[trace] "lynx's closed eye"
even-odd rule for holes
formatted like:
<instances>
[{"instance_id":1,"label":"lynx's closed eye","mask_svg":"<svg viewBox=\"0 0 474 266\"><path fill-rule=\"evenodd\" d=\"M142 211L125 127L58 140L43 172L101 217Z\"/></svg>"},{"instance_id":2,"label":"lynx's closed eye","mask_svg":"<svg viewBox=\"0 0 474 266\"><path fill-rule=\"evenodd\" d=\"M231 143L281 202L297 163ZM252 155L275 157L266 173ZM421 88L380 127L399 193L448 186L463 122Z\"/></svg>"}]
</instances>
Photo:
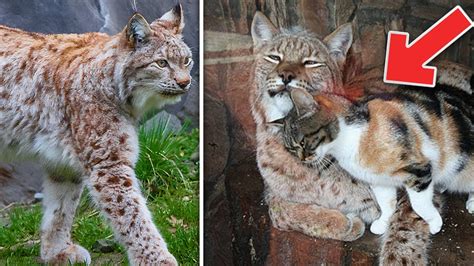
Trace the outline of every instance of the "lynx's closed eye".
<instances>
[{"instance_id":1,"label":"lynx's closed eye","mask_svg":"<svg viewBox=\"0 0 474 266\"><path fill-rule=\"evenodd\" d=\"M168 64L167 60L163 59L159 59L161 60L157 60L156 63L159 68L164 68L168 66Z\"/></svg>"},{"instance_id":2,"label":"lynx's closed eye","mask_svg":"<svg viewBox=\"0 0 474 266\"><path fill-rule=\"evenodd\" d=\"M191 64L192 60L192 58L191 57L187 57L184 62L184 63L185 66L189 66Z\"/></svg>"},{"instance_id":3,"label":"lynx's closed eye","mask_svg":"<svg viewBox=\"0 0 474 266\"><path fill-rule=\"evenodd\" d=\"M323 66L324 64L325 63L321 63L314 60L305 60L303 63L305 67L309 68L313 68Z\"/></svg>"},{"instance_id":4,"label":"lynx's closed eye","mask_svg":"<svg viewBox=\"0 0 474 266\"><path fill-rule=\"evenodd\" d=\"M264 59L272 63L273 63L277 64L280 63L281 59L281 57L277 55L268 55L264 57Z\"/></svg>"}]
</instances>

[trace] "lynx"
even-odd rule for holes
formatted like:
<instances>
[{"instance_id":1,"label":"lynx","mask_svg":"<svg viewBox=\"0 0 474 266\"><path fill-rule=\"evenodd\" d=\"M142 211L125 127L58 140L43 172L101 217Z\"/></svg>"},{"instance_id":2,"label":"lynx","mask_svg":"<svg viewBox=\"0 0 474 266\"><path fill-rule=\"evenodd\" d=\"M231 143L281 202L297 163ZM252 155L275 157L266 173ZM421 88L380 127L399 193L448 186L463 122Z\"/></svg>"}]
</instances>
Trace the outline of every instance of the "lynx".
<instances>
[{"instance_id":1,"label":"lynx","mask_svg":"<svg viewBox=\"0 0 474 266\"><path fill-rule=\"evenodd\" d=\"M290 97L290 90L298 88L312 94L323 92L338 94L344 94L343 78L342 74L347 53L352 43L352 28L350 24L345 24L323 39L299 28L291 29L278 29L261 13L257 11L252 24L252 35L254 43L255 65L255 82L256 88L250 95L253 116L256 123L257 162L265 184L265 196L273 226L283 230L296 230L314 237L351 241L360 237L365 232L365 223L370 223L380 216L379 210L369 186L352 178L348 173L340 168L335 160L329 156L322 159L323 163L316 167L304 163L285 148L283 133L280 125L273 122L285 117L294 107ZM415 264L427 264L426 252L429 240L429 228L412 210L406 200L401 200L397 210L391 219L391 230L386 234L382 244L380 263L400 263L407 260ZM372 80L366 83L378 83Z\"/></svg>"},{"instance_id":2,"label":"lynx","mask_svg":"<svg viewBox=\"0 0 474 266\"><path fill-rule=\"evenodd\" d=\"M182 32L184 25L182 9L180 4L150 24L138 13L133 15L122 32L112 36L99 33L46 35L0 26L0 148L2 152L2 160L27 158L39 160L50 176L44 181L44 213L41 226L41 257L46 263L61 264L83 262L89 264L91 260L88 251L71 241L71 227L75 211L84 186L88 188L93 198L109 221L119 242L125 246L131 265L177 265L176 259L170 253L161 235L154 225L134 172L134 168L139 151L136 127L141 116L148 111L178 101L181 95L188 90L191 82L190 71L193 65L190 49L182 40Z\"/></svg>"}]
</instances>

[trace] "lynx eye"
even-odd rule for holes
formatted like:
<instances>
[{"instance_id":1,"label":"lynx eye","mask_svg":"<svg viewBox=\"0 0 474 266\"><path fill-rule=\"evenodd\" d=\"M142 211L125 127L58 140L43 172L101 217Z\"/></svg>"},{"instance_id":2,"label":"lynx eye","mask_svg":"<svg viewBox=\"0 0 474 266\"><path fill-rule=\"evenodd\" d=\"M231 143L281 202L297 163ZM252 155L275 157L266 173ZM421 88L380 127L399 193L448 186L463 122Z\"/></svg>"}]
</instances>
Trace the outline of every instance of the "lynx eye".
<instances>
[{"instance_id":1,"label":"lynx eye","mask_svg":"<svg viewBox=\"0 0 474 266\"><path fill-rule=\"evenodd\" d=\"M277 55L268 55L264 57L264 59L272 63L273 63L277 64L280 63L281 59L281 57Z\"/></svg>"},{"instance_id":2,"label":"lynx eye","mask_svg":"<svg viewBox=\"0 0 474 266\"><path fill-rule=\"evenodd\" d=\"M167 60L163 59L159 59L161 60L157 60L156 63L159 68L164 68L168 66L168 64Z\"/></svg>"},{"instance_id":3,"label":"lynx eye","mask_svg":"<svg viewBox=\"0 0 474 266\"><path fill-rule=\"evenodd\" d=\"M184 63L185 66L189 66L190 65L192 61L191 57L187 57L184 62Z\"/></svg>"},{"instance_id":4,"label":"lynx eye","mask_svg":"<svg viewBox=\"0 0 474 266\"><path fill-rule=\"evenodd\" d=\"M309 68L313 68L322 66L325 64L316 61L314 60L305 60L303 63L305 67Z\"/></svg>"},{"instance_id":5,"label":"lynx eye","mask_svg":"<svg viewBox=\"0 0 474 266\"><path fill-rule=\"evenodd\" d=\"M301 146L304 146L305 142L304 144L304 140L303 139L300 143Z\"/></svg>"}]
</instances>

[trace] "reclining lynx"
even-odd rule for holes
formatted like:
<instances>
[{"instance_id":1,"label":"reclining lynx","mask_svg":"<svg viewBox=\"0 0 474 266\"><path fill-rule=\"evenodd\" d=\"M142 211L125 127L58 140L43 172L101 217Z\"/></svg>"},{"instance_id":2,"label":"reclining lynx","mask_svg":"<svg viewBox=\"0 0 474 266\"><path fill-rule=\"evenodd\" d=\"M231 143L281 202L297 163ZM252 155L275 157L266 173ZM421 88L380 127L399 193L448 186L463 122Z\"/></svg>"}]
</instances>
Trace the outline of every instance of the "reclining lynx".
<instances>
[{"instance_id":1,"label":"reclining lynx","mask_svg":"<svg viewBox=\"0 0 474 266\"><path fill-rule=\"evenodd\" d=\"M280 127L271 122L284 117L294 108L289 93L289 89L300 88L312 93L322 92L343 93L343 71L347 52L352 44L352 29L350 24L342 25L327 37L323 39L301 29L278 29L261 13L257 11L252 24L252 37L254 42L255 66L255 88L250 94L253 116L256 123L257 161L259 169L265 184L265 199L269 207L269 213L273 226L283 230L296 230L311 236L349 241L359 238L365 231L365 223L370 223L379 216L376 203L369 187L364 183L353 180L350 175L329 158L321 167L314 167L303 162L285 149L283 132ZM428 225L412 211L405 197L399 201L397 211L393 216L390 230L383 238L380 261L381 265L401 263L409 261L417 265L425 265L427 261L427 249L429 241ZM379 82L372 80L363 80L364 84L374 82L383 87L382 78Z\"/></svg>"},{"instance_id":2,"label":"reclining lynx","mask_svg":"<svg viewBox=\"0 0 474 266\"><path fill-rule=\"evenodd\" d=\"M131 265L177 265L175 258L170 254L162 237L154 225L134 173L134 169L139 150L136 129L138 119L148 111L179 100L181 95L187 91L191 80L190 73L193 63L190 50L180 37L184 25L182 8L179 5L150 24L139 14L134 14L123 31L113 36L99 33L52 35L37 34L0 26L0 145L2 159L31 158L39 160L50 175L44 182L44 212L41 228L41 257L45 262L57 264L81 262L90 263L90 255L86 250L71 241L71 227L75 211L84 185L88 187L93 198L110 222L116 237L125 246Z\"/></svg>"}]
</instances>

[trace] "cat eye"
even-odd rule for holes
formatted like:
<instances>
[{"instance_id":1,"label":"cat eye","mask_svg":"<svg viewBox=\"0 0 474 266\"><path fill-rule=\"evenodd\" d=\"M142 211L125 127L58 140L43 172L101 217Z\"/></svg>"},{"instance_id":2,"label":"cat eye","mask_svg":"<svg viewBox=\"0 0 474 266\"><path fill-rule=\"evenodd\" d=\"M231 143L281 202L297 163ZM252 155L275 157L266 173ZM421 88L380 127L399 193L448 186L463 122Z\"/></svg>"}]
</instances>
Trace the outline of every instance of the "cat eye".
<instances>
[{"instance_id":1,"label":"cat eye","mask_svg":"<svg viewBox=\"0 0 474 266\"><path fill-rule=\"evenodd\" d=\"M301 146L304 146L304 141L303 139L300 143Z\"/></svg>"},{"instance_id":2,"label":"cat eye","mask_svg":"<svg viewBox=\"0 0 474 266\"><path fill-rule=\"evenodd\" d=\"M314 60L305 60L303 63L305 67L312 68L323 66L325 64L316 61Z\"/></svg>"},{"instance_id":3,"label":"cat eye","mask_svg":"<svg viewBox=\"0 0 474 266\"><path fill-rule=\"evenodd\" d=\"M281 60L281 57L277 55L268 55L263 58L272 63L278 64Z\"/></svg>"},{"instance_id":4,"label":"cat eye","mask_svg":"<svg viewBox=\"0 0 474 266\"><path fill-rule=\"evenodd\" d=\"M164 68L168 66L168 62L165 60L163 59L159 59L161 60L157 60L156 63L159 68Z\"/></svg>"},{"instance_id":5,"label":"cat eye","mask_svg":"<svg viewBox=\"0 0 474 266\"><path fill-rule=\"evenodd\" d=\"M190 57L187 57L184 62L185 67L186 66L189 66L191 64L192 60Z\"/></svg>"}]
</instances>

